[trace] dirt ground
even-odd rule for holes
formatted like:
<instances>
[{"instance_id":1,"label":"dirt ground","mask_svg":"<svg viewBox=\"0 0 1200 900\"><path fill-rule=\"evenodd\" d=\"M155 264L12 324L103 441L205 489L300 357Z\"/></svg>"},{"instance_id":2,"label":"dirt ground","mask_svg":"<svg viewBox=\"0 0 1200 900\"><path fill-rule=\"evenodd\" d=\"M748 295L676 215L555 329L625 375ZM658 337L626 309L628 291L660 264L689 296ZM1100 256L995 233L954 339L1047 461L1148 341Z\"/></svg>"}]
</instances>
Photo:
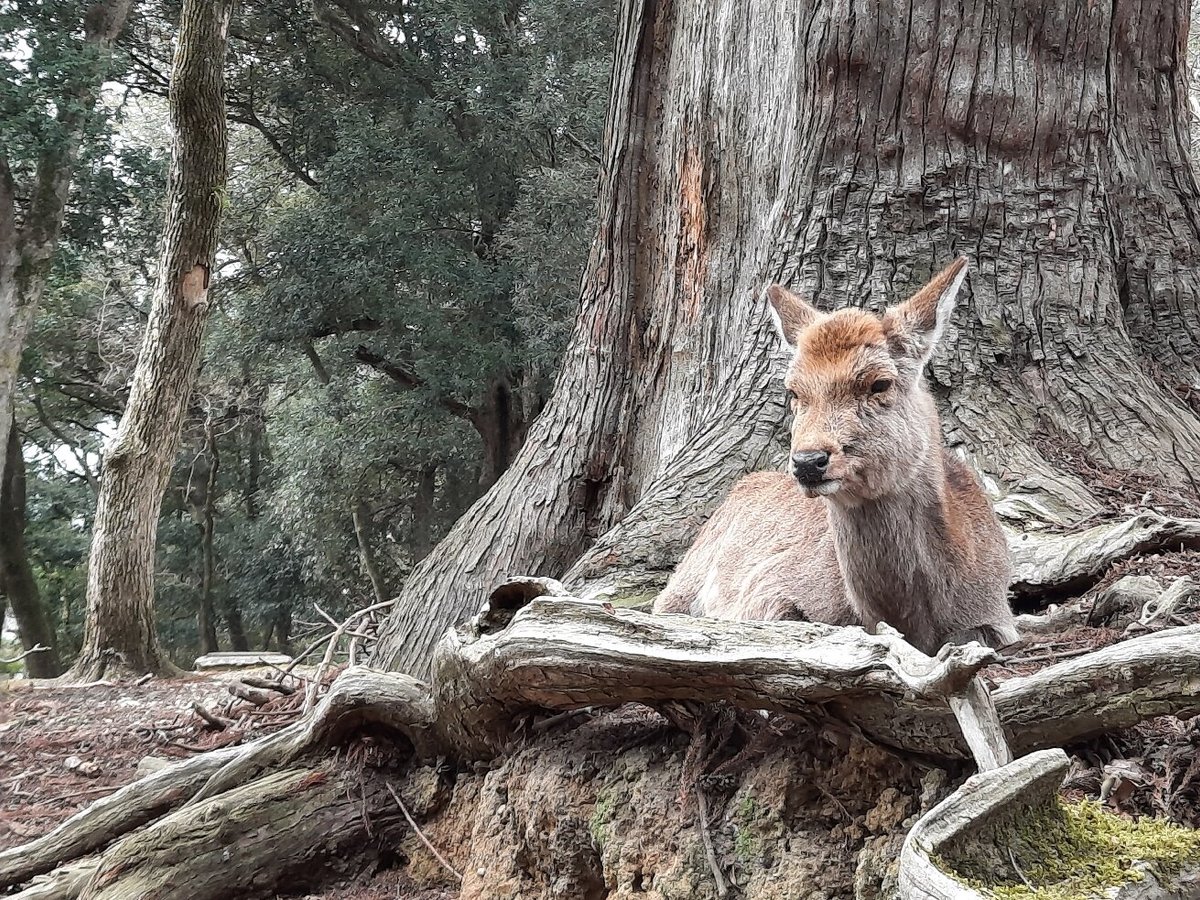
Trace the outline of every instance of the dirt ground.
<instances>
[{"instance_id":1,"label":"dirt ground","mask_svg":"<svg viewBox=\"0 0 1200 900\"><path fill-rule=\"evenodd\" d=\"M171 760L253 737L276 728L290 716L231 712L233 725L222 732L206 729L192 708L193 702L224 718L232 703L224 676L150 681L142 685L59 687L31 687L20 682L0 682L0 850L19 845L44 834L92 802L139 778L138 765L148 756ZM331 887L322 893L289 895L315 900L449 900L450 892L415 888L401 871L384 871L365 883Z\"/></svg>"}]
</instances>

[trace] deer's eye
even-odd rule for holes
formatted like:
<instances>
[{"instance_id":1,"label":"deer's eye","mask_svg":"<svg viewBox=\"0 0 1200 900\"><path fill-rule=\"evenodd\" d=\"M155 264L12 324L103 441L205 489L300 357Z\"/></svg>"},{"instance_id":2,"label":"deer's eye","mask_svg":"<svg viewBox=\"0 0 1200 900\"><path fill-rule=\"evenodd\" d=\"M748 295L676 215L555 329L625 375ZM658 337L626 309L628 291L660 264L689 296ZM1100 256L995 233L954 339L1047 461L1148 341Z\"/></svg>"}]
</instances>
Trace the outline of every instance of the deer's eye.
<instances>
[{"instance_id":1,"label":"deer's eye","mask_svg":"<svg viewBox=\"0 0 1200 900\"><path fill-rule=\"evenodd\" d=\"M870 394L881 394L889 390L894 384L893 380L888 378L881 378L876 380L870 385Z\"/></svg>"}]
</instances>

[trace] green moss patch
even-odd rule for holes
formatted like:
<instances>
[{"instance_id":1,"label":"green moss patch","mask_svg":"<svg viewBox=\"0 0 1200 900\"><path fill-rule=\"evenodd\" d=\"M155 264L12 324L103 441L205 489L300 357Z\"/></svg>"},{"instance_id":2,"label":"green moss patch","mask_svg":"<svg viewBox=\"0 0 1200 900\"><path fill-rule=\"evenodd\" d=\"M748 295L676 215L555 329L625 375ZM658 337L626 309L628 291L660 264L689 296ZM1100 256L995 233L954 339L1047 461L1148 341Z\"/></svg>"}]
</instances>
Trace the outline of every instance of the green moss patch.
<instances>
[{"instance_id":1,"label":"green moss patch","mask_svg":"<svg viewBox=\"0 0 1200 900\"><path fill-rule=\"evenodd\" d=\"M1191 863L1200 863L1200 832L1155 819L1131 821L1107 812L1095 801L1061 803L1029 810L1013 821L967 842L969 846L946 852L937 864L986 896L1002 900L1077 900L1101 896L1105 890L1143 878L1135 863L1146 863L1159 875L1172 876Z\"/></svg>"}]
</instances>

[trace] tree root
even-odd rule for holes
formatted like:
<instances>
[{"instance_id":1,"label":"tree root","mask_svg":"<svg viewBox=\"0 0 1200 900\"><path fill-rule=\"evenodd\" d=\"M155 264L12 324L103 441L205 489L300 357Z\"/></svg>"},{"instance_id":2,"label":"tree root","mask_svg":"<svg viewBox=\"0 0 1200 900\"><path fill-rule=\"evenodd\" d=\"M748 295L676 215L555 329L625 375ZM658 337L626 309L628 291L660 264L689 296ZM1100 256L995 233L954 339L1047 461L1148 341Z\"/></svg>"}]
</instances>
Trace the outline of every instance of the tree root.
<instances>
[{"instance_id":1,"label":"tree root","mask_svg":"<svg viewBox=\"0 0 1200 900\"><path fill-rule=\"evenodd\" d=\"M1113 563L1132 556L1171 547L1200 547L1200 519L1180 519L1144 511L1127 520L1100 525L1074 533L1009 532L1009 548L1013 563L1013 590L1018 596L1069 593L1094 583Z\"/></svg>"},{"instance_id":2,"label":"tree root","mask_svg":"<svg viewBox=\"0 0 1200 900\"><path fill-rule=\"evenodd\" d=\"M432 755L435 749L428 735L432 720L432 707L426 690L408 676L355 669L349 677L339 678L312 716L263 739L241 746L232 746L188 759L148 776L90 805L48 834L25 845L0 852L0 890L21 883L60 864L92 852L180 806L194 806L247 783L266 771L288 767L308 751L327 747L355 729L367 725L378 725L407 737L420 757Z\"/></svg>"},{"instance_id":3,"label":"tree root","mask_svg":"<svg viewBox=\"0 0 1200 900\"><path fill-rule=\"evenodd\" d=\"M982 900L982 896L945 872L933 859L945 857L959 843L964 843L997 819L1016 816L1033 807L1044 806L1055 801L1059 787L1069 766L1069 760L1063 750L1046 750L1020 758L1004 767L972 776L954 793L921 818L906 837L901 854L899 872L900 896L929 898L933 900Z\"/></svg>"},{"instance_id":4,"label":"tree root","mask_svg":"<svg viewBox=\"0 0 1200 900\"><path fill-rule=\"evenodd\" d=\"M368 864L369 855L362 852L371 837L370 828L383 830L391 802L380 778L371 779L354 771L332 771L321 768L295 768L277 772L199 804L177 810L112 845L100 857L72 866L66 875L32 887L16 897L70 900L122 900L129 897L216 900L242 894L250 884L256 893L271 893L294 882L298 874L315 864L327 868L332 865L352 869L342 874L356 874Z\"/></svg>"},{"instance_id":5,"label":"tree root","mask_svg":"<svg viewBox=\"0 0 1200 900\"><path fill-rule=\"evenodd\" d=\"M364 843L362 805L400 821L382 778L365 788L341 770L327 770L302 762L365 726L403 737L420 760L449 754L464 760L491 758L505 749L521 719L539 712L669 701L717 702L813 717L818 710L840 717L882 744L945 758L977 757L982 767L1006 763L1005 739L1016 753L1067 744L1158 715L1200 712L1200 625L1170 629L1116 644L984 691L978 674L997 654L976 644L947 647L935 658L919 653L889 628L874 636L862 630L799 622L734 622L648 615L566 597L556 583L528 579L497 593L473 622L447 635L436 656L437 679L432 689L409 677L352 667L342 675L310 716L265 739L186 760L102 799L40 839L0 854L0 891L107 847L86 879L73 867L29 888L26 897L219 897L238 890L267 893L275 877L296 862L291 850L311 845L321 858L338 858L330 835L352 834L359 850ZM214 855L234 841L248 861L263 860L257 871L239 864L222 876ZM284 827L290 829L286 853L271 836ZM313 810L304 822L293 818L300 807ZM962 728L977 730L969 749Z\"/></svg>"}]
</instances>

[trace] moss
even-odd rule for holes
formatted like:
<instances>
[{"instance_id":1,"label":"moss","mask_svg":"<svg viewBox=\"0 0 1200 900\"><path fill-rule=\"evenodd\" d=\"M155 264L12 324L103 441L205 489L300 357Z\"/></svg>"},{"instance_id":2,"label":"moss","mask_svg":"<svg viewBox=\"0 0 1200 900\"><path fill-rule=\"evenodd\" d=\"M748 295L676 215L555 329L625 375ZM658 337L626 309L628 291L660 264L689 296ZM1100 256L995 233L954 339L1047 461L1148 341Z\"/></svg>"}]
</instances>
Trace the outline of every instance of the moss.
<instances>
[{"instance_id":1,"label":"moss","mask_svg":"<svg viewBox=\"0 0 1200 900\"><path fill-rule=\"evenodd\" d=\"M1156 873L1171 877L1190 862L1200 862L1200 832L1155 819L1127 820L1107 812L1095 801L1060 803L1031 810L972 843L972 850L949 851L935 863L988 897L998 900L1080 900L1101 895L1105 890L1143 878L1135 863L1148 863ZM1013 859L1020 868L1020 875L1014 868Z\"/></svg>"},{"instance_id":2,"label":"moss","mask_svg":"<svg viewBox=\"0 0 1200 900\"><path fill-rule=\"evenodd\" d=\"M609 838L610 834L609 826L615 815L617 801L616 792L606 786L598 794L589 823L589 828L593 841L598 849L603 849Z\"/></svg>"},{"instance_id":3,"label":"moss","mask_svg":"<svg viewBox=\"0 0 1200 900\"><path fill-rule=\"evenodd\" d=\"M761 843L755 827L759 817L758 803L752 794L746 793L741 796L734 811L735 825L735 853L738 859L744 863L750 862L758 857L761 849Z\"/></svg>"},{"instance_id":4,"label":"moss","mask_svg":"<svg viewBox=\"0 0 1200 900\"><path fill-rule=\"evenodd\" d=\"M607 599L614 607L644 611L649 611L658 593L657 591L615 596Z\"/></svg>"}]
</instances>

